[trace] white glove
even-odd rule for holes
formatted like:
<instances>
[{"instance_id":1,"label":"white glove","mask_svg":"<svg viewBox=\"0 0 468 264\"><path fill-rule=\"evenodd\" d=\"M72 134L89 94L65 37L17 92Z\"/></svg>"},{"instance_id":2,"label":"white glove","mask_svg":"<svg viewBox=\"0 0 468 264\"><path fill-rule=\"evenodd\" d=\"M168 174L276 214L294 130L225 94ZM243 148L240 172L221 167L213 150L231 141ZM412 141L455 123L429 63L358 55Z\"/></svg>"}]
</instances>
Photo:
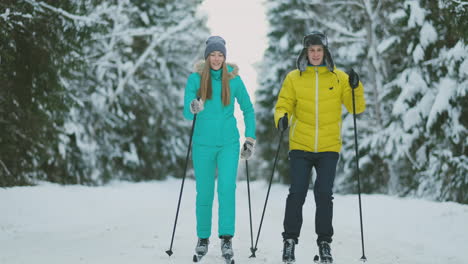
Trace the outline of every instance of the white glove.
<instances>
[{"instance_id":1,"label":"white glove","mask_svg":"<svg viewBox=\"0 0 468 264\"><path fill-rule=\"evenodd\" d=\"M243 159L248 160L252 155L254 151L255 141L255 139L248 137L247 137L242 147L241 152L241 159Z\"/></svg>"},{"instance_id":2,"label":"white glove","mask_svg":"<svg viewBox=\"0 0 468 264\"><path fill-rule=\"evenodd\" d=\"M193 99L190 104L190 110L192 114L196 114L200 112L204 109L204 103L202 99Z\"/></svg>"}]
</instances>

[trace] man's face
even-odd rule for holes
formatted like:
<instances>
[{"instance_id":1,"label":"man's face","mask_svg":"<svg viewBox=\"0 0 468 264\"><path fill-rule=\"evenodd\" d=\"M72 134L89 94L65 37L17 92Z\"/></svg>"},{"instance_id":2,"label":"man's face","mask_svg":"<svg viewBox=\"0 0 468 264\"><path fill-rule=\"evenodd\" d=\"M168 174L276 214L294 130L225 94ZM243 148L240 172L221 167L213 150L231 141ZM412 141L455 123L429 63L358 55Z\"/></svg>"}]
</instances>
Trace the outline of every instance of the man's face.
<instances>
[{"instance_id":1,"label":"man's face","mask_svg":"<svg viewBox=\"0 0 468 264\"><path fill-rule=\"evenodd\" d=\"M312 45L308 47L307 51L309 63L315 66L320 65L323 63L324 51L324 49L322 45Z\"/></svg>"}]
</instances>

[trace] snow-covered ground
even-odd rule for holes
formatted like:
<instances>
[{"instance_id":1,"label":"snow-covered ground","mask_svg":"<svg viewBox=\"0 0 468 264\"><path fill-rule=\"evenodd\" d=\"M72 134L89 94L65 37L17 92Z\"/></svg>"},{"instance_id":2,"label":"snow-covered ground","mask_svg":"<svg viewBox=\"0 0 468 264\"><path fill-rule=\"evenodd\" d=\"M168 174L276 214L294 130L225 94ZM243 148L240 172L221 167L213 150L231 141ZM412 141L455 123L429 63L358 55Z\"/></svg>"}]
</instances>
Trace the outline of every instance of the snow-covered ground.
<instances>
[{"instance_id":1,"label":"snow-covered ground","mask_svg":"<svg viewBox=\"0 0 468 264\"><path fill-rule=\"evenodd\" d=\"M165 252L169 248L181 180L172 179L162 182L138 183L115 183L103 187L61 186L47 183L34 187L20 187L0 189L0 263L68 264L79 263L112 264L125 263L152 264L175 263L190 263L196 241L194 210L195 193L193 180L186 181L173 250L174 254L169 258ZM439 203L416 199L398 198L380 195L363 195L363 204L365 247L368 263L390 264L461 264L468 263L468 206L454 203ZM236 263L281 263L282 243L281 235L285 198L287 194L287 186L273 185L258 246L257 259L249 259L250 238L246 182L238 181L237 231L234 243ZM361 247L357 195L335 195L335 235L332 248L337 264L360 263ZM297 264L309 264L316 253L314 226L314 203L311 192L305 204L303 232L296 250ZM251 187L254 224L254 234L256 234L267 189L267 182L253 182ZM205 264L223 263L220 253L216 224L214 224L209 253L204 260ZM215 203L214 212L218 211ZM218 223L215 217L213 223Z\"/></svg>"}]
</instances>

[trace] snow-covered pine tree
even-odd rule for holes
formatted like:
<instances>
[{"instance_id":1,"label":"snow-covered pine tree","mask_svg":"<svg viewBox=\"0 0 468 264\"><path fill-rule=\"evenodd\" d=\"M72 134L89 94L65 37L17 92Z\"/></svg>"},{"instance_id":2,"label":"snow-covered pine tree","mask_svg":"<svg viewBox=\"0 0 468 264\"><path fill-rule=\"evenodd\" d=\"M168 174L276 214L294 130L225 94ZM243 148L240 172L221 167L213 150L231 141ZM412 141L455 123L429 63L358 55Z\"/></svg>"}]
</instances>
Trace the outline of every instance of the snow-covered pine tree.
<instances>
[{"instance_id":1,"label":"snow-covered pine tree","mask_svg":"<svg viewBox=\"0 0 468 264\"><path fill-rule=\"evenodd\" d=\"M127 1L103 2L97 5L88 4L89 17L101 21L93 26L91 39L82 47L86 58L86 71L77 79L69 81L78 92L77 97L84 103L73 109L68 124L69 133L75 134L80 149L87 158L87 166L94 169L94 181L103 182L113 179L144 180L151 179L162 179L169 175L179 176L188 142L189 122L184 121L182 115L182 98L186 78L191 70L193 62L198 58L204 41L208 35L204 17L200 17L196 13L200 1L187 0L174 2L162 0L142 1Z\"/></svg>"},{"instance_id":2,"label":"snow-covered pine tree","mask_svg":"<svg viewBox=\"0 0 468 264\"><path fill-rule=\"evenodd\" d=\"M412 0L405 2L406 12L401 29L400 41L394 48L402 53L401 70L395 78L387 87L393 92L382 101L391 106L392 122L384 132L389 136L385 148L393 151L396 173L399 177L399 194L409 193L440 200L447 200L468 203L468 160L467 156L468 126L467 119L468 103L468 64L466 60L468 52L466 28L468 24L467 5L456 1L442 2ZM411 165L403 167L396 166L398 163Z\"/></svg>"},{"instance_id":3,"label":"snow-covered pine tree","mask_svg":"<svg viewBox=\"0 0 468 264\"><path fill-rule=\"evenodd\" d=\"M270 26L268 34L268 46L265 52L263 61L260 68L259 77L259 87L256 92L256 100L255 107L257 119L257 136L259 144L256 150L259 158L253 161L257 170L252 171L253 177L270 178L279 139L281 135L275 127L273 118L274 108L283 80L288 72L295 69L295 63L298 55L302 48L302 40L304 35L313 30L318 28L317 22L312 19L304 19L307 15L308 9L316 10L309 1L284 1L272 1L266 2L267 16ZM284 132L282 145L277 164L276 171L279 176L275 176L275 181L289 182L288 163L287 159L288 137L288 130Z\"/></svg>"},{"instance_id":4,"label":"snow-covered pine tree","mask_svg":"<svg viewBox=\"0 0 468 264\"><path fill-rule=\"evenodd\" d=\"M36 1L32 0L10 1L0 2L0 77L1 81L0 102L0 186L7 186L31 184L38 180L44 180L62 183L76 183L69 159L64 158L61 151L61 143L63 138L68 138L67 134L63 132L62 128L68 114L72 97L67 91L67 87L61 82L61 76L69 75L74 62L68 54L74 54L79 38L79 32L68 23L69 19L59 14L48 5L55 3L57 8L73 13L75 6L69 1L63 1L59 3L55 1Z\"/></svg>"}]
</instances>

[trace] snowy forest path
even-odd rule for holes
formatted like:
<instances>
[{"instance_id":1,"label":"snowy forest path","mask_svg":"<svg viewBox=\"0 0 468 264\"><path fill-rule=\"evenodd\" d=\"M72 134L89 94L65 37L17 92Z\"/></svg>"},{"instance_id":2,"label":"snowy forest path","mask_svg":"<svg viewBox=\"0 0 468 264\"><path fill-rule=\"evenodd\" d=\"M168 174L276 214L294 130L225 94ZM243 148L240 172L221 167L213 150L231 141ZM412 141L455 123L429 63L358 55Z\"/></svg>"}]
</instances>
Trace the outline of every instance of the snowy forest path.
<instances>
[{"instance_id":1,"label":"snowy forest path","mask_svg":"<svg viewBox=\"0 0 468 264\"><path fill-rule=\"evenodd\" d=\"M83 263L116 264L120 263L179 264L191 262L196 243L195 214L195 182L190 178L186 182L172 256L168 257L165 251L169 246L180 179L170 179L165 181L138 183L117 182L103 187L65 186L46 183L33 187L17 187L0 190L0 263ZM419 263L424 264L462 264L468 257L468 253L463 248L468 242L468 205L453 203L440 203L411 198L399 198L382 195L363 195L364 233L368 263L391 264ZM250 258L250 234L246 183L237 182L237 193L236 233L233 244L236 263L280 263L282 246L281 234L285 200L288 192L287 186L276 184L272 186L269 205L266 212L256 258ZM331 249L336 263L360 263L361 250L357 195L334 195L334 222L335 234ZM296 264L309 263L317 252L315 243L314 216L315 206L311 192L304 206L304 222L299 243L296 248ZM217 238L217 205L216 197L213 209L213 228L209 250L201 263L214 264L222 262L220 242ZM257 228L267 184L263 181L256 181L251 184L252 207L254 230Z\"/></svg>"}]
</instances>

